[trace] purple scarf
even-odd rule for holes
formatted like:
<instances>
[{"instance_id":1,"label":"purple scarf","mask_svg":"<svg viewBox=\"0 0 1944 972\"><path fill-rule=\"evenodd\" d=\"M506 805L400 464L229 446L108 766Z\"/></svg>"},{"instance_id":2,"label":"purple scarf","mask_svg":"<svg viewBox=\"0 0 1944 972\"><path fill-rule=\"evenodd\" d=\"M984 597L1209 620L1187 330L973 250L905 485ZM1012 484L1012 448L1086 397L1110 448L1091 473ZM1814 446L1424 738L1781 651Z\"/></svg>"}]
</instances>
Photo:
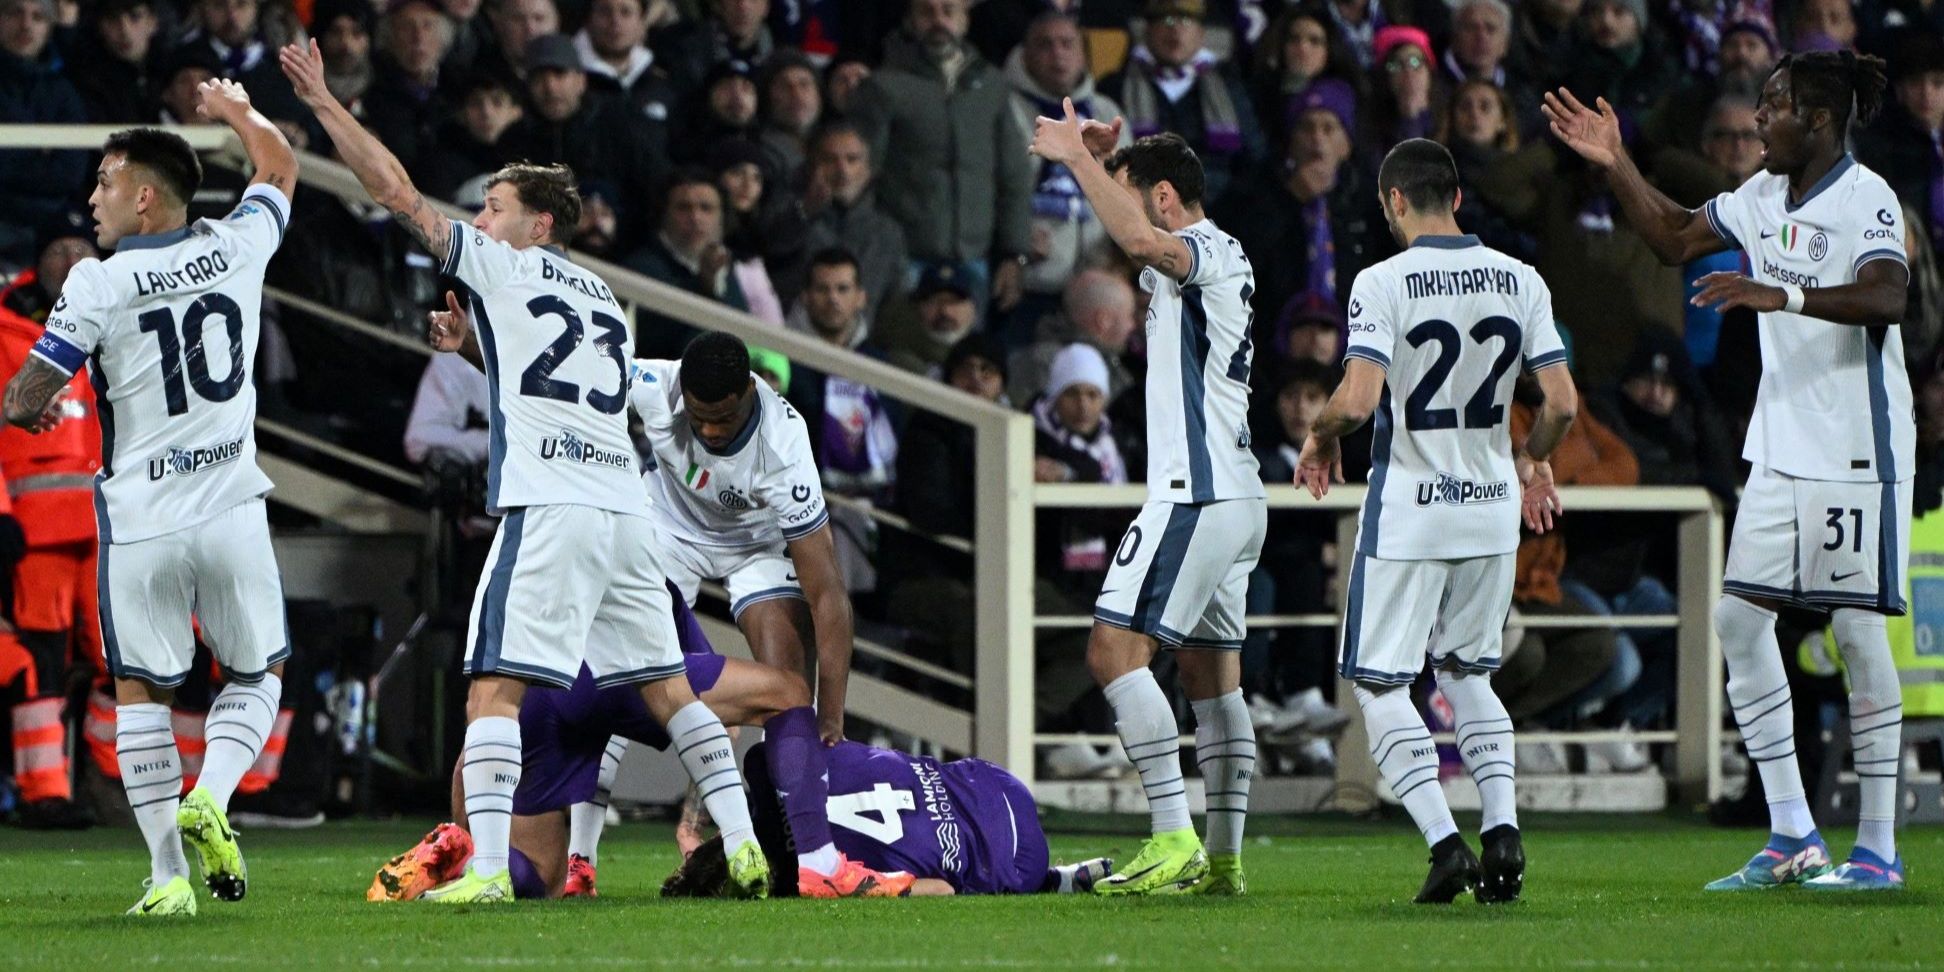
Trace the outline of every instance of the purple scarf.
<instances>
[{"instance_id":1,"label":"purple scarf","mask_svg":"<svg viewBox=\"0 0 1944 972\"><path fill-rule=\"evenodd\" d=\"M1037 217L1068 223L1083 223L1091 220L1091 211L1071 171L1063 164L1042 160L1035 183L1032 200L1033 213ZM1033 103L1039 115L1054 118L1061 117L1064 108L1059 100L1043 99L1024 91L1020 92ZM1092 98L1074 100L1076 113L1082 120L1095 118Z\"/></svg>"}]
</instances>

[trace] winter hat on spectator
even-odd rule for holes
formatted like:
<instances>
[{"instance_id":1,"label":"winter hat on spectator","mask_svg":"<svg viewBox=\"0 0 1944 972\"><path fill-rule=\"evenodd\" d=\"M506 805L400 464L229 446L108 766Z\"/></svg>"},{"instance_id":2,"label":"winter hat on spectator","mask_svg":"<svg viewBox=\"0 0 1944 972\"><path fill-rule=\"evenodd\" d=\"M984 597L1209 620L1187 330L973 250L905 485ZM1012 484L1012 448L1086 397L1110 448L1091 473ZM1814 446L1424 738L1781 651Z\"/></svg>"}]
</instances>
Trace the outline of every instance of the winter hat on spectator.
<instances>
[{"instance_id":1,"label":"winter hat on spectator","mask_svg":"<svg viewBox=\"0 0 1944 972\"><path fill-rule=\"evenodd\" d=\"M1090 384L1105 394L1110 387L1109 374L1105 359L1093 345L1082 343L1074 343L1062 348L1052 361L1044 391L1047 399L1055 399L1075 384Z\"/></svg>"},{"instance_id":2,"label":"winter hat on spectator","mask_svg":"<svg viewBox=\"0 0 1944 972\"><path fill-rule=\"evenodd\" d=\"M776 389L779 394L787 394L791 379L791 363L788 358L779 352L770 349L751 346L748 349L751 371L760 374L766 372L776 377Z\"/></svg>"},{"instance_id":3,"label":"winter hat on spectator","mask_svg":"<svg viewBox=\"0 0 1944 972\"><path fill-rule=\"evenodd\" d=\"M584 66L572 41L563 34L553 33L538 36L529 41L525 50L526 67L530 71L547 70L584 71Z\"/></svg>"},{"instance_id":4,"label":"winter hat on spectator","mask_svg":"<svg viewBox=\"0 0 1944 972\"><path fill-rule=\"evenodd\" d=\"M44 220L36 228L34 251L36 257L45 252L49 246L60 240L70 238L83 238L92 245L95 237L92 221L87 211L71 207ZM0 9L5 9L4 3L0 3Z\"/></svg>"},{"instance_id":5,"label":"winter hat on spectator","mask_svg":"<svg viewBox=\"0 0 1944 972\"><path fill-rule=\"evenodd\" d=\"M1623 7L1633 14L1642 33L1646 32L1650 24L1647 5L1645 0L1593 0L1597 3L1608 3Z\"/></svg>"},{"instance_id":6,"label":"winter hat on spectator","mask_svg":"<svg viewBox=\"0 0 1944 972\"><path fill-rule=\"evenodd\" d=\"M1753 33L1765 43L1772 56L1781 54L1781 47L1773 27L1765 20L1757 18L1750 18L1733 22L1722 29L1721 40L1724 44L1729 37L1740 32Z\"/></svg>"},{"instance_id":7,"label":"winter hat on spectator","mask_svg":"<svg viewBox=\"0 0 1944 972\"><path fill-rule=\"evenodd\" d=\"M718 61L711 67L705 76L702 91L712 90L716 84L728 78L739 77L755 83L755 68L747 61L733 58Z\"/></svg>"},{"instance_id":8,"label":"winter hat on spectator","mask_svg":"<svg viewBox=\"0 0 1944 972\"><path fill-rule=\"evenodd\" d=\"M764 60L757 78L759 88L767 94L768 87L775 78L788 69L800 67L809 71L820 81L821 77L814 62L805 54L795 48L787 47L779 47L772 52L768 58Z\"/></svg>"},{"instance_id":9,"label":"winter hat on spectator","mask_svg":"<svg viewBox=\"0 0 1944 972\"><path fill-rule=\"evenodd\" d=\"M1428 62L1435 60L1433 48L1429 35L1420 28L1404 25L1391 25L1377 31L1373 38L1374 65L1384 65L1393 50L1402 45L1414 46L1420 49ZM1644 0L1628 0L1632 3L1644 11Z\"/></svg>"},{"instance_id":10,"label":"winter hat on spectator","mask_svg":"<svg viewBox=\"0 0 1944 972\"><path fill-rule=\"evenodd\" d=\"M1343 127L1353 138L1356 131L1356 95L1354 89L1345 81L1333 78L1313 80L1304 90L1290 97L1285 108L1285 123L1292 128L1302 115L1312 110L1325 110L1336 116Z\"/></svg>"},{"instance_id":11,"label":"winter hat on spectator","mask_svg":"<svg viewBox=\"0 0 1944 972\"><path fill-rule=\"evenodd\" d=\"M351 18L364 34L369 35L375 31L377 17L373 5L365 0L318 0L313 11L310 31L314 34L322 34L338 18Z\"/></svg>"},{"instance_id":12,"label":"winter hat on spectator","mask_svg":"<svg viewBox=\"0 0 1944 972\"><path fill-rule=\"evenodd\" d=\"M1000 373L1002 382L1009 379L1008 357L1004 348L998 340L991 335L981 331L976 331L962 338L951 348L943 362L941 374L946 381L959 366L971 359L978 359L986 362Z\"/></svg>"},{"instance_id":13,"label":"winter hat on spectator","mask_svg":"<svg viewBox=\"0 0 1944 972\"><path fill-rule=\"evenodd\" d=\"M717 176L742 164L753 164L762 170L766 183L772 179L768 157L760 145L744 138L725 138L712 145L705 157L706 167Z\"/></svg>"},{"instance_id":14,"label":"winter hat on spectator","mask_svg":"<svg viewBox=\"0 0 1944 972\"><path fill-rule=\"evenodd\" d=\"M971 298L973 293L967 272L955 263L934 263L925 267L912 293L912 300L921 301L943 291L952 291L965 298Z\"/></svg>"}]
</instances>

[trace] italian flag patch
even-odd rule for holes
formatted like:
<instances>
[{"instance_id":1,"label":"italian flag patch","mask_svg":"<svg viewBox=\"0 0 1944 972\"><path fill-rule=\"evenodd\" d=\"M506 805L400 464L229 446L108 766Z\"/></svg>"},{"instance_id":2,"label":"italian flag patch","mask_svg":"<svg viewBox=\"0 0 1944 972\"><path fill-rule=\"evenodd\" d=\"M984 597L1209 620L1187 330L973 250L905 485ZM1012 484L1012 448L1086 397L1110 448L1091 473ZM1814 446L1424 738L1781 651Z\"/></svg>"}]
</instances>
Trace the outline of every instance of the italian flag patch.
<instances>
[{"instance_id":1,"label":"italian flag patch","mask_svg":"<svg viewBox=\"0 0 1944 972\"><path fill-rule=\"evenodd\" d=\"M691 489L700 490L706 487L710 475L708 470L701 469L698 464L692 461L685 475L685 482Z\"/></svg>"}]
</instances>

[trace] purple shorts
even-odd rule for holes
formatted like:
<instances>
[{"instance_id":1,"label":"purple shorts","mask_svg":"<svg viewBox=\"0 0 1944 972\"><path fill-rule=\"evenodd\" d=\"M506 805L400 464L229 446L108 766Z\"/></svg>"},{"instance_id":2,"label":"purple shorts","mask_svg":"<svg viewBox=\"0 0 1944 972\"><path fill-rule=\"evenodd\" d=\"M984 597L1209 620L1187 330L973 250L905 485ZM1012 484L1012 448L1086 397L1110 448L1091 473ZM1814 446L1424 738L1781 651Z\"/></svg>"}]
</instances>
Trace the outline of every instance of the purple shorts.
<instances>
[{"instance_id":1,"label":"purple shorts","mask_svg":"<svg viewBox=\"0 0 1944 972\"><path fill-rule=\"evenodd\" d=\"M951 791L974 826L985 849L984 860L971 862L961 879L961 894L1030 894L1040 891L1050 865L1050 850L1031 791L1022 781L995 764L974 757L944 763L943 771Z\"/></svg>"}]
</instances>

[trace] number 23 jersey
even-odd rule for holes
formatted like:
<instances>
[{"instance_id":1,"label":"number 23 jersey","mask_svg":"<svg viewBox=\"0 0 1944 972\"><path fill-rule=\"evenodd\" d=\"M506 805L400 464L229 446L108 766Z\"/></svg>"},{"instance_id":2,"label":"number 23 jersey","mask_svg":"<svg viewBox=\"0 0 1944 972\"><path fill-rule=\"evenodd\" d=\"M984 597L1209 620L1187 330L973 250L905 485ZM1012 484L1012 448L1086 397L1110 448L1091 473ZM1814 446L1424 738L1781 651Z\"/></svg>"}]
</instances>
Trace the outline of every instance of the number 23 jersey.
<instances>
[{"instance_id":1,"label":"number 23 jersey","mask_svg":"<svg viewBox=\"0 0 1944 972\"><path fill-rule=\"evenodd\" d=\"M1360 523L1358 550L1367 556L1393 560L1458 559L1509 553L1518 547L1520 495L1510 441L1508 409L1519 365L1526 373L1565 364L1566 354L1554 321L1550 291L1532 267L1481 245L1474 236L1421 236L1402 253L1361 272L1352 287L1345 358L1361 358L1386 369L1385 387L1373 420L1372 465Z\"/></svg>"},{"instance_id":2,"label":"number 23 jersey","mask_svg":"<svg viewBox=\"0 0 1944 972\"><path fill-rule=\"evenodd\" d=\"M257 465L253 428L257 405L252 376L259 339L264 270L282 238L290 203L276 187L255 183L223 220L204 219L168 233L124 237L107 261L89 259L76 264L32 354L71 374L90 362L103 435L103 462L97 485L97 517L101 541L125 543L167 534L200 524L273 488Z\"/></svg>"},{"instance_id":3,"label":"number 23 jersey","mask_svg":"<svg viewBox=\"0 0 1944 972\"><path fill-rule=\"evenodd\" d=\"M455 220L444 272L461 280L474 292L469 309L478 337L489 385L488 507L492 513L537 505L582 505L624 514L647 515L648 493L634 471L635 453L628 431L629 358L634 340L626 315L605 283L552 247L513 248Z\"/></svg>"}]
</instances>

